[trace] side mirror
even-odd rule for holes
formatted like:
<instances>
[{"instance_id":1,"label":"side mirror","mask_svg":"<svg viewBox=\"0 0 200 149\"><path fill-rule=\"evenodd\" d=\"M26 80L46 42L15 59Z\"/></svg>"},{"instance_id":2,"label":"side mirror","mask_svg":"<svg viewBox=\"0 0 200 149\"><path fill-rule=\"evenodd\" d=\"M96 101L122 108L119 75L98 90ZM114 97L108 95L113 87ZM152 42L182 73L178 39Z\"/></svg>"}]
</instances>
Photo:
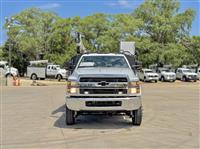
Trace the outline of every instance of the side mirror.
<instances>
[{"instance_id":1,"label":"side mirror","mask_svg":"<svg viewBox=\"0 0 200 149\"><path fill-rule=\"evenodd\" d=\"M142 70L142 65L131 65L131 68L135 70Z\"/></svg>"}]
</instances>

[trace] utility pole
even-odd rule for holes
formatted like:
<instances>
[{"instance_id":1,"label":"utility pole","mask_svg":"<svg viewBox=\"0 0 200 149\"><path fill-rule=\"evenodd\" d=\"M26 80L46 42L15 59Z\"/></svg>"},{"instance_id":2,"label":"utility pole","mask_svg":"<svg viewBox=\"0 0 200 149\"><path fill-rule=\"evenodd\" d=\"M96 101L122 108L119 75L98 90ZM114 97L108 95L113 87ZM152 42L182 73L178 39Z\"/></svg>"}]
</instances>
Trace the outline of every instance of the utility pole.
<instances>
[{"instance_id":1,"label":"utility pole","mask_svg":"<svg viewBox=\"0 0 200 149\"><path fill-rule=\"evenodd\" d=\"M12 24L9 23L13 23L11 22L15 20L14 19L12 16L11 18L5 17L6 22L8 31L11 29L12 25ZM11 44L12 46L11 38L9 38L9 72L11 72L11 47L12 49Z\"/></svg>"}]
</instances>

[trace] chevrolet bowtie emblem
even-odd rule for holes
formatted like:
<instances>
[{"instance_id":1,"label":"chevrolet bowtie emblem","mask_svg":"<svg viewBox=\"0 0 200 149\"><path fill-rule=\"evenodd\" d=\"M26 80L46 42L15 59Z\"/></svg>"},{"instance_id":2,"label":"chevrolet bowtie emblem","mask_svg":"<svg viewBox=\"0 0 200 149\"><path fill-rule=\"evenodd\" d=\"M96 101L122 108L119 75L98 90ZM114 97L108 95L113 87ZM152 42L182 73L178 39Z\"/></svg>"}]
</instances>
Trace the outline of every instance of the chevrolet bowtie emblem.
<instances>
[{"instance_id":1,"label":"chevrolet bowtie emblem","mask_svg":"<svg viewBox=\"0 0 200 149\"><path fill-rule=\"evenodd\" d=\"M109 83L104 81L100 82L97 84L103 86L109 85Z\"/></svg>"}]
</instances>

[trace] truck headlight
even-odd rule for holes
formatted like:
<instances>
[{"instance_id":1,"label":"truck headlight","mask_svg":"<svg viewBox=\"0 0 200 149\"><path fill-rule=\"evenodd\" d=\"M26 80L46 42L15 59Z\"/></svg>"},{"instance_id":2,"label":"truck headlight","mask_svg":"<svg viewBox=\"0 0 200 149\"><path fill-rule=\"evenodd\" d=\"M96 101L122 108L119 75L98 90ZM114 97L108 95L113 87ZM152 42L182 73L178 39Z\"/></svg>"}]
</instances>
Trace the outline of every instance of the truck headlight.
<instances>
[{"instance_id":1,"label":"truck headlight","mask_svg":"<svg viewBox=\"0 0 200 149\"><path fill-rule=\"evenodd\" d=\"M68 81L67 84L67 94L79 94L79 83L74 81Z\"/></svg>"},{"instance_id":2,"label":"truck headlight","mask_svg":"<svg viewBox=\"0 0 200 149\"><path fill-rule=\"evenodd\" d=\"M140 94L141 92L141 88L139 82L130 82L128 86L128 94Z\"/></svg>"}]
</instances>

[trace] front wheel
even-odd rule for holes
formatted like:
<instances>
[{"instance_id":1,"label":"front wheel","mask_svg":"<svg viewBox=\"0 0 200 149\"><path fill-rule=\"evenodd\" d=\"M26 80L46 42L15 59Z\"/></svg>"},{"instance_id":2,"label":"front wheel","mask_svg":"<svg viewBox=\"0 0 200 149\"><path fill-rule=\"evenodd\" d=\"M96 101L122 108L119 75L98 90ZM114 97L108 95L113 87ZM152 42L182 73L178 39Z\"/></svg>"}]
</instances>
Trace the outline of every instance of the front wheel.
<instances>
[{"instance_id":1,"label":"front wheel","mask_svg":"<svg viewBox=\"0 0 200 149\"><path fill-rule=\"evenodd\" d=\"M133 111L132 120L132 124L135 125L140 126L142 121L142 108L141 107L137 110L133 110L132 113Z\"/></svg>"},{"instance_id":2,"label":"front wheel","mask_svg":"<svg viewBox=\"0 0 200 149\"><path fill-rule=\"evenodd\" d=\"M186 76L183 76L182 81L186 82L187 80Z\"/></svg>"},{"instance_id":3,"label":"front wheel","mask_svg":"<svg viewBox=\"0 0 200 149\"><path fill-rule=\"evenodd\" d=\"M61 81L62 77L60 74L57 76L57 80L60 81Z\"/></svg>"},{"instance_id":4,"label":"front wheel","mask_svg":"<svg viewBox=\"0 0 200 149\"><path fill-rule=\"evenodd\" d=\"M68 108L66 105L66 125L71 125L75 124L75 116L74 111L73 111L69 109Z\"/></svg>"},{"instance_id":5,"label":"front wheel","mask_svg":"<svg viewBox=\"0 0 200 149\"><path fill-rule=\"evenodd\" d=\"M164 81L164 77L162 75L161 80L163 83Z\"/></svg>"},{"instance_id":6,"label":"front wheel","mask_svg":"<svg viewBox=\"0 0 200 149\"><path fill-rule=\"evenodd\" d=\"M144 77L143 82L146 82L146 77Z\"/></svg>"}]
</instances>

